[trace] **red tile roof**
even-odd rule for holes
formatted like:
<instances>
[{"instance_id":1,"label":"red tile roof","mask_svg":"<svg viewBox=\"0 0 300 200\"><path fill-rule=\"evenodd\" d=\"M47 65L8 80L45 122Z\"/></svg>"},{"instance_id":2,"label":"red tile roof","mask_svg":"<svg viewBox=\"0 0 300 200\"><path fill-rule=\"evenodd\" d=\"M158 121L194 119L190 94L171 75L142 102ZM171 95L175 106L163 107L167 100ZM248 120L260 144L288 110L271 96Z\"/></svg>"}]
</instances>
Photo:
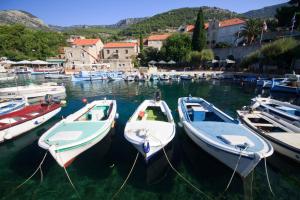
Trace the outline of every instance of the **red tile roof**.
<instances>
[{"instance_id":1,"label":"red tile roof","mask_svg":"<svg viewBox=\"0 0 300 200\"><path fill-rule=\"evenodd\" d=\"M233 19L224 20L219 22L220 26L221 27L225 27L230 26L237 25L245 23L245 20L244 20L237 18L231 18Z\"/></svg>"},{"instance_id":2,"label":"red tile roof","mask_svg":"<svg viewBox=\"0 0 300 200\"><path fill-rule=\"evenodd\" d=\"M162 34L160 35L152 35L148 37L148 41L161 41L166 40L169 36L170 38L171 34Z\"/></svg>"},{"instance_id":3,"label":"red tile roof","mask_svg":"<svg viewBox=\"0 0 300 200\"><path fill-rule=\"evenodd\" d=\"M95 45L98 41L102 41L99 39L75 39L73 43L75 45L81 46L84 45Z\"/></svg>"},{"instance_id":4,"label":"red tile roof","mask_svg":"<svg viewBox=\"0 0 300 200\"><path fill-rule=\"evenodd\" d=\"M106 43L104 46L104 48L123 48L134 47L138 44L137 43L129 42L112 42L110 43Z\"/></svg>"},{"instance_id":5,"label":"red tile roof","mask_svg":"<svg viewBox=\"0 0 300 200\"><path fill-rule=\"evenodd\" d=\"M237 18L231 18L233 19L224 20L219 22L219 26L221 27L225 27L230 26L237 25L245 23L245 20L244 20ZM186 27L186 31L188 32L192 32L194 29L194 25L187 25ZM209 25L209 23L205 23L205 29L208 29Z\"/></svg>"}]
</instances>

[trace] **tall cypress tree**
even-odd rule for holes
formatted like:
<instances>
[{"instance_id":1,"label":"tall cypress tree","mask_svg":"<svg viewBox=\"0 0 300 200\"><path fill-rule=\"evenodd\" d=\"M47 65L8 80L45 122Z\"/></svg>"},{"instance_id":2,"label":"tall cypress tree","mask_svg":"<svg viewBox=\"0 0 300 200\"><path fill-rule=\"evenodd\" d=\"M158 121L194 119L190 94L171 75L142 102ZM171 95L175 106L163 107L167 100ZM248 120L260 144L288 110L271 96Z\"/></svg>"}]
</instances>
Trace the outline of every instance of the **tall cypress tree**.
<instances>
[{"instance_id":1,"label":"tall cypress tree","mask_svg":"<svg viewBox=\"0 0 300 200\"><path fill-rule=\"evenodd\" d=\"M139 38L140 48L140 53L142 51L144 46L143 41L143 37L141 33Z\"/></svg>"},{"instance_id":2,"label":"tall cypress tree","mask_svg":"<svg viewBox=\"0 0 300 200\"><path fill-rule=\"evenodd\" d=\"M193 29L192 44L192 49L195 51L200 51L204 49L206 45L206 34L204 21L203 10L200 8L199 12L198 12L196 21L194 31Z\"/></svg>"}]
</instances>

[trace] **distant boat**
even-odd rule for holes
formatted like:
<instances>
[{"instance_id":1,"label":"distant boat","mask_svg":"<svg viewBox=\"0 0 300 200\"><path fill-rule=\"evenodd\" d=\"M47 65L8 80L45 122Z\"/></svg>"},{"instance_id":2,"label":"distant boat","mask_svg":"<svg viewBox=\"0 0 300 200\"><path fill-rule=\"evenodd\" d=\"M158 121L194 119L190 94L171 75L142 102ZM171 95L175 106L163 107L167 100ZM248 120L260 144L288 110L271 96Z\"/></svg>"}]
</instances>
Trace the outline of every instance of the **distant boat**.
<instances>
[{"instance_id":1,"label":"distant boat","mask_svg":"<svg viewBox=\"0 0 300 200\"><path fill-rule=\"evenodd\" d=\"M7 76L5 77L0 77L0 82L7 81L9 81L17 79L17 76Z\"/></svg>"},{"instance_id":2,"label":"distant boat","mask_svg":"<svg viewBox=\"0 0 300 200\"><path fill-rule=\"evenodd\" d=\"M271 90L273 92L283 92L296 94L300 94L300 86L299 88L300 82L300 75L292 74L286 74L284 79L278 82L274 78L272 83Z\"/></svg>"},{"instance_id":3,"label":"distant boat","mask_svg":"<svg viewBox=\"0 0 300 200\"><path fill-rule=\"evenodd\" d=\"M128 75L123 79L128 82L133 81L135 81L135 75Z\"/></svg>"},{"instance_id":4,"label":"distant boat","mask_svg":"<svg viewBox=\"0 0 300 200\"><path fill-rule=\"evenodd\" d=\"M147 161L155 154L159 151L170 142L171 142L175 135L176 130L174 121L170 110L166 102L159 99L153 100L147 100L143 101L134 113L126 124L124 135L127 140L144 156L146 161Z\"/></svg>"},{"instance_id":5,"label":"distant boat","mask_svg":"<svg viewBox=\"0 0 300 200\"><path fill-rule=\"evenodd\" d=\"M257 80L256 84L258 87L267 88L271 88L272 84L272 80L268 78L260 78L258 79Z\"/></svg>"},{"instance_id":6,"label":"distant boat","mask_svg":"<svg viewBox=\"0 0 300 200\"><path fill-rule=\"evenodd\" d=\"M277 118L267 113L259 111L239 110L238 115L242 122L246 124L250 128L271 142L272 145L277 152L286 156L300 163L300 129L297 127L284 121L284 120Z\"/></svg>"},{"instance_id":7,"label":"distant boat","mask_svg":"<svg viewBox=\"0 0 300 200\"><path fill-rule=\"evenodd\" d=\"M62 74L47 74L43 77L46 79L67 79L71 78L71 76Z\"/></svg>"},{"instance_id":8,"label":"distant boat","mask_svg":"<svg viewBox=\"0 0 300 200\"><path fill-rule=\"evenodd\" d=\"M185 81L189 81L193 79L194 78L190 75L187 75L183 74L185 75L180 75L180 79Z\"/></svg>"},{"instance_id":9,"label":"distant boat","mask_svg":"<svg viewBox=\"0 0 300 200\"><path fill-rule=\"evenodd\" d=\"M270 143L257 135L220 110L210 103L201 98L193 97L183 97L178 99L178 109L180 120L187 134L197 145L210 154L229 167L234 170L239 159L238 167L235 171L243 177L245 177L254 169L261 159L272 155L273 149Z\"/></svg>"},{"instance_id":10,"label":"distant boat","mask_svg":"<svg viewBox=\"0 0 300 200\"><path fill-rule=\"evenodd\" d=\"M36 68L32 70L31 74L33 75L48 74L59 74L62 69L58 68Z\"/></svg>"},{"instance_id":11,"label":"distant boat","mask_svg":"<svg viewBox=\"0 0 300 200\"><path fill-rule=\"evenodd\" d=\"M252 104L251 108L253 109L257 109L271 114L277 116L275 117L280 118L296 126L300 127L300 106L294 105L288 102L284 102L269 98L256 97L251 100Z\"/></svg>"},{"instance_id":12,"label":"distant boat","mask_svg":"<svg viewBox=\"0 0 300 200\"><path fill-rule=\"evenodd\" d=\"M58 113L61 109L60 103L44 103L40 104L27 106L20 110L7 114L0 116L0 142L11 139L18 136L39 126L47 121Z\"/></svg>"},{"instance_id":13,"label":"distant boat","mask_svg":"<svg viewBox=\"0 0 300 200\"><path fill-rule=\"evenodd\" d=\"M62 120L55 125L51 128L45 133L41 136L38 143L40 147L45 149L49 151L53 157L61 167L66 167L71 164L76 157L77 156L93 146L103 139L109 132L114 123L116 117L117 105L115 100L101 100L97 101L94 101L88 104L81 109Z\"/></svg>"},{"instance_id":14,"label":"distant boat","mask_svg":"<svg viewBox=\"0 0 300 200\"><path fill-rule=\"evenodd\" d=\"M7 71L4 66L3 67L0 63L0 73L7 73Z\"/></svg>"},{"instance_id":15,"label":"distant boat","mask_svg":"<svg viewBox=\"0 0 300 200\"><path fill-rule=\"evenodd\" d=\"M173 74L169 76L169 79L173 81L177 81L181 79L180 78L179 75Z\"/></svg>"},{"instance_id":16,"label":"distant boat","mask_svg":"<svg viewBox=\"0 0 300 200\"><path fill-rule=\"evenodd\" d=\"M150 79L150 81L155 81L159 80L159 76L155 74L151 74Z\"/></svg>"},{"instance_id":17,"label":"distant boat","mask_svg":"<svg viewBox=\"0 0 300 200\"><path fill-rule=\"evenodd\" d=\"M108 80L113 81L125 80L124 79L124 74L121 72L112 72L108 73Z\"/></svg>"},{"instance_id":18,"label":"distant boat","mask_svg":"<svg viewBox=\"0 0 300 200\"><path fill-rule=\"evenodd\" d=\"M80 71L79 74L75 75L72 75L72 79L70 79L74 82L85 81L91 81L104 80L108 78L107 74L106 72L92 71Z\"/></svg>"},{"instance_id":19,"label":"distant boat","mask_svg":"<svg viewBox=\"0 0 300 200\"><path fill-rule=\"evenodd\" d=\"M64 99L66 95L66 91L64 86L59 85L56 83L48 82L50 83L44 83L40 85L33 84L25 86L10 87L6 88L1 88L0 93L0 99L24 99L24 98L28 100L28 102L37 102L41 100L44 100L45 95L49 94L53 96L53 98L55 98Z\"/></svg>"},{"instance_id":20,"label":"distant boat","mask_svg":"<svg viewBox=\"0 0 300 200\"><path fill-rule=\"evenodd\" d=\"M164 74L162 75L160 75L159 78L160 81L169 81L170 77L168 75Z\"/></svg>"},{"instance_id":21,"label":"distant boat","mask_svg":"<svg viewBox=\"0 0 300 200\"><path fill-rule=\"evenodd\" d=\"M25 67L19 66L21 67L15 67L15 71L14 69L15 74L32 74L30 73L34 70L33 69L29 67Z\"/></svg>"},{"instance_id":22,"label":"distant boat","mask_svg":"<svg viewBox=\"0 0 300 200\"><path fill-rule=\"evenodd\" d=\"M27 103L25 100L11 100L13 101L8 101L0 103L0 116L6 114L16 111L20 109L24 108Z\"/></svg>"}]
</instances>

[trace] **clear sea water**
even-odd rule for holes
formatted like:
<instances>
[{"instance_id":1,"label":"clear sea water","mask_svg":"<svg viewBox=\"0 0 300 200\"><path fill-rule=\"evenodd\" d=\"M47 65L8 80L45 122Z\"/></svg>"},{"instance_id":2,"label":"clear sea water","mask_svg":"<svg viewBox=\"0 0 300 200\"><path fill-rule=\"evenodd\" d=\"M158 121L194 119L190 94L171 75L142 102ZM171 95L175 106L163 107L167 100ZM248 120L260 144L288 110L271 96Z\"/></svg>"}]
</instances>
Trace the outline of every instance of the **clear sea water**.
<instances>
[{"instance_id":1,"label":"clear sea water","mask_svg":"<svg viewBox=\"0 0 300 200\"><path fill-rule=\"evenodd\" d=\"M119 117L115 127L105 139L79 156L67 169L72 180L79 193L81 199L111 199L114 194L120 187L127 175L138 152L124 139L123 132L126 122L142 101L153 97L155 91L161 91L162 97L168 104L177 123L178 122L177 101L179 97L189 95L203 97L230 115L236 117L236 110L250 104L250 99L257 94L269 95L268 91L259 91L254 87L247 85L242 86L235 83L223 81L178 82L164 83L126 83L122 81L116 82L103 81L74 83L65 80L67 92L67 104L59 114L45 124L33 130L14 140L0 144L0 199L37 199L46 200L55 199L59 200L78 199L66 176L64 171L49 154L42 167L43 171L43 182L39 172L17 191L13 190L34 172L43 158L45 151L37 146L37 141L40 136L63 117L69 115L83 106L82 98L86 98L90 101L105 98L112 98L117 100ZM265 173L263 162L258 165L253 173L243 180L236 174L228 191L223 193L233 171L209 155L191 141L178 125L176 135L172 144L167 147L167 154L178 171L201 190L214 199L300 199L300 165L276 153L267 160L270 181L275 195L274 197L269 190ZM146 165L141 155L127 183L116 199L132 200L163 199L180 200L207 199L204 195L200 194L184 182L169 166L163 154L160 153ZM284 94L282 95L276 94L275 98L286 100L292 100L298 104L298 98ZM45 80L41 77L30 80L21 78L18 84L27 84L31 82L41 82ZM15 85L14 81L0 84L0 88Z\"/></svg>"}]
</instances>

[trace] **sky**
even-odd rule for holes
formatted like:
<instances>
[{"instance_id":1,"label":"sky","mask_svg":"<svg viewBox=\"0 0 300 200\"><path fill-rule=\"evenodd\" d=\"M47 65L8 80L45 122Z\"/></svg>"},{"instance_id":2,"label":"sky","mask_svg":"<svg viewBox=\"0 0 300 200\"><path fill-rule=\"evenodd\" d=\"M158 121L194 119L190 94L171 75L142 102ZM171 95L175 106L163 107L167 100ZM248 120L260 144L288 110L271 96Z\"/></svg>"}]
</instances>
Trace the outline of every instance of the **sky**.
<instances>
[{"instance_id":1,"label":"sky","mask_svg":"<svg viewBox=\"0 0 300 200\"><path fill-rule=\"evenodd\" d=\"M218 7L241 13L251 10L286 2L289 0L0 0L0 10L15 9L26 11L38 17L48 24L64 26L84 24L89 25L98 25L113 24L122 19L134 17L145 17L150 16L173 9L185 7L194 7L207 6Z\"/></svg>"}]
</instances>

